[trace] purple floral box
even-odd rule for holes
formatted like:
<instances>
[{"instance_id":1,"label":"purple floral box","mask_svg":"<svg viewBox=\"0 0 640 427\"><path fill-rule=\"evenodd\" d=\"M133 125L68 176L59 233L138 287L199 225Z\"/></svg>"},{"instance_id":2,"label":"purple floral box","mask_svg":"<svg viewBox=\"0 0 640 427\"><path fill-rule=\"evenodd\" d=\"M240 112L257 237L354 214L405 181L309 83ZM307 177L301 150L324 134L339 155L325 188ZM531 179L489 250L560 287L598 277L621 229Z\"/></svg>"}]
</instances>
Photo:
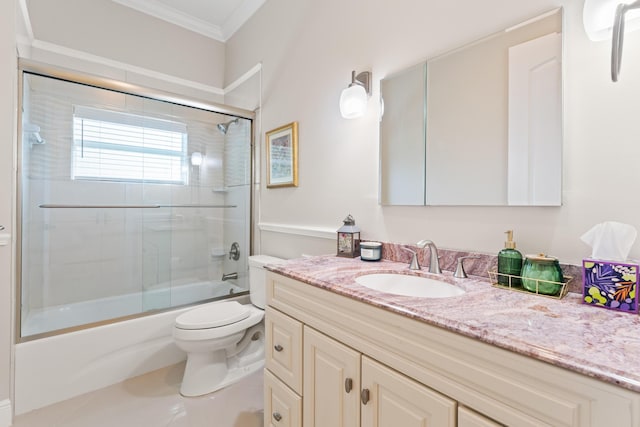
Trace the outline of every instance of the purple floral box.
<instances>
[{"instance_id":1,"label":"purple floral box","mask_svg":"<svg viewBox=\"0 0 640 427\"><path fill-rule=\"evenodd\" d=\"M638 264L623 263L598 260L584 259L583 264L583 303L599 307L632 313L638 313L638 303L637 286L639 279L639 268Z\"/></svg>"}]
</instances>

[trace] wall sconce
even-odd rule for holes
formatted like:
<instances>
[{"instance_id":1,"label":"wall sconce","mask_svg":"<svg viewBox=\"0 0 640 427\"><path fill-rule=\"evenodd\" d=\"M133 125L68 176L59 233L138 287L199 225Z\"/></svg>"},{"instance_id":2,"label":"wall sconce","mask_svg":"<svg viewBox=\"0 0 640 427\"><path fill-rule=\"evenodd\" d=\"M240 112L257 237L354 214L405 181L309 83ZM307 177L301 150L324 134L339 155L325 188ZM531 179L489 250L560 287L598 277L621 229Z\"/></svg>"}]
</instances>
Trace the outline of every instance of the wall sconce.
<instances>
[{"instance_id":1,"label":"wall sconce","mask_svg":"<svg viewBox=\"0 0 640 427\"><path fill-rule=\"evenodd\" d=\"M202 153L198 152L193 152L190 159L192 167L193 166L199 166L201 165L203 161L203 157Z\"/></svg>"},{"instance_id":2,"label":"wall sconce","mask_svg":"<svg viewBox=\"0 0 640 427\"><path fill-rule=\"evenodd\" d=\"M366 110L368 98L371 94L371 72L366 71L359 73L356 77L356 72L352 70L352 82L347 88L342 91L340 98L340 111L343 118L350 119L357 118L363 116Z\"/></svg>"},{"instance_id":3,"label":"wall sconce","mask_svg":"<svg viewBox=\"0 0 640 427\"><path fill-rule=\"evenodd\" d=\"M598 41L605 40L612 36L611 73L612 82L617 82L619 76L620 70L624 33L640 29L640 11L632 11L635 9L640 9L640 0L585 0L583 12L583 23L587 34L590 39L594 41ZM630 12L628 17L625 15Z\"/></svg>"}]
</instances>

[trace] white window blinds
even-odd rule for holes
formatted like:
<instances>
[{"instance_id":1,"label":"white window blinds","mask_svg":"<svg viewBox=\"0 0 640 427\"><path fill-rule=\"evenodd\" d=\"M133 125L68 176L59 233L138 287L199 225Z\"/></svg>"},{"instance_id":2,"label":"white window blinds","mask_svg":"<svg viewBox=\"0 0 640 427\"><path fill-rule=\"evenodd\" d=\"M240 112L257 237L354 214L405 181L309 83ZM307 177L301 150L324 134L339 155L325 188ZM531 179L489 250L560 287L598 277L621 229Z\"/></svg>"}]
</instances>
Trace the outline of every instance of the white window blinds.
<instances>
[{"instance_id":1,"label":"white window blinds","mask_svg":"<svg viewBox=\"0 0 640 427\"><path fill-rule=\"evenodd\" d=\"M187 129L186 124L144 116L79 106L75 106L73 119L74 133L72 179L172 183L187 184L188 177L187 156Z\"/></svg>"}]
</instances>

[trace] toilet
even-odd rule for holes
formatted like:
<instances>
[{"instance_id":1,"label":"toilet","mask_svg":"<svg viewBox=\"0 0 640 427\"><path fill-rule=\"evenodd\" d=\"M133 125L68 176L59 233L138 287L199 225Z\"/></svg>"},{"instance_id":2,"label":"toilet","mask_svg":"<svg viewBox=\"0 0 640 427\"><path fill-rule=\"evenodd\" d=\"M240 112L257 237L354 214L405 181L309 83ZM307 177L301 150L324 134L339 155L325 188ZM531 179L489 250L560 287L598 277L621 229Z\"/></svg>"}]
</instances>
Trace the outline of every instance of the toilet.
<instances>
[{"instance_id":1,"label":"toilet","mask_svg":"<svg viewBox=\"0 0 640 427\"><path fill-rule=\"evenodd\" d=\"M282 259L264 255L249 256L249 280L251 304L241 304L235 301L229 302L217 302L201 305L178 316L173 329L173 335L176 345L187 353L187 361L180 392L184 396L192 397L211 393L231 384L264 367L264 317L266 282L266 271L262 268L267 264L277 264L285 261Z\"/></svg>"}]
</instances>

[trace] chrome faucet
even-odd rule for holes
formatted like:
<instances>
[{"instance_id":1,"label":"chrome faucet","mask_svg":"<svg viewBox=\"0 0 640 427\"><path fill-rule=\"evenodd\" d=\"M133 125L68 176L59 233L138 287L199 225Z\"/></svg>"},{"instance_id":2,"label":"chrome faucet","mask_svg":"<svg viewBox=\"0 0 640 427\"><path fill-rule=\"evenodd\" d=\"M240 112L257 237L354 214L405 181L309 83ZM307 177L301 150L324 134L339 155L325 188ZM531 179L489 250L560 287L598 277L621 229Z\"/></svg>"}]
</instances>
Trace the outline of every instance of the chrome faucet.
<instances>
[{"instance_id":1,"label":"chrome faucet","mask_svg":"<svg viewBox=\"0 0 640 427\"><path fill-rule=\"evenodd\" d=\"M406 251L411 253L412 257L408 268L411 270L420 270L421 268L419 264L417 256L417 252L407 247L401 246L402 249Z\"/></svg>"},{"instance_id":2,"label":"chrome faucet","mask_svg":"<svg viewBox=\"0 0 640 427\"><path fill-rule=\"evenodd\" d=\"M442 272L439 264L439 260L436 245L430 240L421 240L416 244L418 248L424 248L428 246L430 251L430 258L429 271L430 273L441 274Z\"/></svg>"},{"instance_id":3,"label":"chrome faucet","mask_svg":"<svg viewBox=\"0 0 640 427\"><path fill-rule=\"evenodd\" d=\"M458 258L457 261L456 269L453 276L457 278L467 278L468 276L464 268L463 261L466 259L478 259L481 257L479 256L464 256Z\"/></svg>"},{"instance_id":4,"label":"chrome faucet","mask_svg":"<svg viewBox=\"0 0 640 427\"><path fill-rule=\"evenodd\" d=\"M221 281L225 281L233 279L238 279L238 273L236 272L233 273L223 274Z\"/></svg>"}]
</instances>

